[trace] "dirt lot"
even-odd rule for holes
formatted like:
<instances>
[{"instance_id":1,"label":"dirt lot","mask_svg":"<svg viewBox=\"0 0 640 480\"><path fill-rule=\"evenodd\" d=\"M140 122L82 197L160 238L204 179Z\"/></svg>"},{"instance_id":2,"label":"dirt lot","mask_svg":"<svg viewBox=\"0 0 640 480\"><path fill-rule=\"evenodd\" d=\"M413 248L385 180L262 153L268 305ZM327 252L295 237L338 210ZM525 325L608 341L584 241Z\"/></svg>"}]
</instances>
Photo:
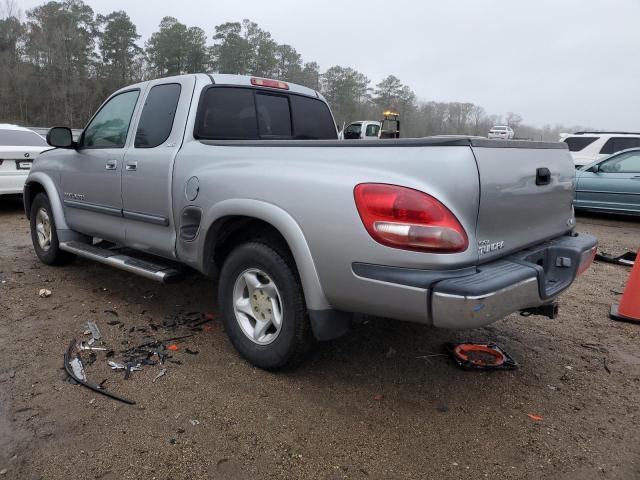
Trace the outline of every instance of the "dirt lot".
<instances>
[{"instance_id":1,"label":"dirt lot","mask_svg":"<svg viewBox=\"0 0 640 480\"><path fill-rule=\"evenodd\" d=\"M86 320L96 320L109 346L117 350L152 339L185 334L185 327L164 328L189 312L215 312L214 283L196 274L178 286L166 286L80 259L67 268L41 266L32 252L27 224L18 201L2 199L0 209L0 478L39 479L95 478L99 479L300 478L412 478L640 478L640 326L608 320L609 305L619 299L629 268L598 263L560 298L560 319L513 316L474 332L450 332L376 319L363 319L343 338L321 346L313 359L295 372L272 374L252 368L235 354L216 318L194 336L180 341L166 375L153 382L160 367L148 366L125 381L121 372L109 371L102 351L87 369L90 380L138 402L130 407L69 383L61 367L64 352L73 337L81 338ZM518 371L473 374L459 370L440 354L445 341L492 340L504 347L522 365ZM579 217L579 230L598 235L603 250L615 254L640 246L640 222L592 215ZM38 298L41 287L52 290L50 298ZM542 416L535 422L527 414ZM116 319L125 325L108 325Z\"/></svg>"}]
</instances>

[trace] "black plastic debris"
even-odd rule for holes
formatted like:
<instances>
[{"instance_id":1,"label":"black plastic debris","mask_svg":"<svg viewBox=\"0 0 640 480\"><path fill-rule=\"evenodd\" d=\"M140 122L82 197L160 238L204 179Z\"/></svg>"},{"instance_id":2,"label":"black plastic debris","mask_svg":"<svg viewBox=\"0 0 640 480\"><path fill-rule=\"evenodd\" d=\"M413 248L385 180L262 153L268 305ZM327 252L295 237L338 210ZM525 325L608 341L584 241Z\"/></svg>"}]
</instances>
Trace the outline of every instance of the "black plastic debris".
<instances>
[{"instance_id":1,"label":"black plastic debris","mask_svg":"<svg viewBox=\"0 0 640 480\"><path fill-rule=\"evenodd\" d=\"M86 380L86 376L84 380L75 374L71 363L74 359L72 357L72 353L76 346L76 339L74 337L64 355L64 367L69 377L79 384L89 389L113 399L120 401L127 404L134 405L134 401L124 398L105 390L99 385L90 384Z\"/></svg>"},{"instance_id":2,"label":"black plastic debris","mask_svg":"<svg viewBox=\"0 0 640 480\"><path fill-rule=\"evenodd\" d=\"M103 310L112 317L105 323L111 326L117 326L126 337L119 348L114 348L106 342L95 322L87 321L84 335L91 335L88 341L76 342L75 338L65 354L65 369L70 380L111 398L130 404L134 402L107 391L103 388L104 380L98 385L89 383L83 368L99 361L106 361L111 368L122 373L125 380L129 379L135 371L157 366L159 374L153 378L152 383L167 373L166 363L182 366L183 362L172 357L177 351L190 355L198 355L200 351L173 343L193 337L203 329L201 325L214 320L214 314L195 312L172 314L159 321L149 318L149 324L125 325L115 310Z\"/></svg>"},{"instance_id":3,"label":"black plastic debris","mask_svg":"<svg viewBox=\"0 0 640 480\"><path fill-rule=\"evenodd\" d=\"M508 353L498 346L492 343L480 342L470 342L457 344L451 343L446 344L446 349L457 366L463 369L476 371L485 370L510 370L518 368L518 365Z\"/></svg>"},{"instance_id":4,"label":"black plastic debris","mask_svg":"<svg viewBox=\"0 0 640 480\"><path fill-rule=\"evenodd\" d=\"M633 266L635 262L637 256L636 252L629 251L621 255L615 257L607 253L603 252L596 253L595 260L601 261L607 263L609 263L626 266Z\"/></svg>"}]
</instances>

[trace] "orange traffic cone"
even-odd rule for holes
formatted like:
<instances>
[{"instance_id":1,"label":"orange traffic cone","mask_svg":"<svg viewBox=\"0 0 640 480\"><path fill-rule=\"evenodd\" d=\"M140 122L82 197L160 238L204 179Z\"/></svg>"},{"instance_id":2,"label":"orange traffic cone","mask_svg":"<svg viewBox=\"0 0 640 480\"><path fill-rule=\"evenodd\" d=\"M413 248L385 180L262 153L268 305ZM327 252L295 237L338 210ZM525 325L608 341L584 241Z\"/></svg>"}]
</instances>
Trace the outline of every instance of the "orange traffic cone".
<instances>
[{"instance_id":1,"label":"orange traffic cone","mask_svg":"<svg viewBox=\"0 0 640 480\"><path fill-rule=\"evenodd\" d=\"M619 305L614 304L611 308L610 315L612 319L621 321L640 322L640 250L639 250Z\"/></svg>"}]
</instances>

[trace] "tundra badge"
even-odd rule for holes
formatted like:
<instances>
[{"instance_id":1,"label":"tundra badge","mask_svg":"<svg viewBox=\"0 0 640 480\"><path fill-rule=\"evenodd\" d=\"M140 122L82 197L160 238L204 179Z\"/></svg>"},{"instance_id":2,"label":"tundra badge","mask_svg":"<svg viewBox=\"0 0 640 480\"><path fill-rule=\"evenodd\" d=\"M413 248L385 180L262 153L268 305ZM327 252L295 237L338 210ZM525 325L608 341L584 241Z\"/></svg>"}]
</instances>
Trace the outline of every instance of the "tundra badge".
<instances>
[{"instance_id":1,"label":"tundra badge","mask_svg":"<svg viewBox=\"0 0 640 480\"><path fill-rule=\"evenodd\" d=\"M86 195L74 193L68 192L64 192L64 197L68 199L77 200L84 200Z\"/></svg>"},{"instance_id":2,"label":"tundra badge","mask_svg":"<svg viewBox=\"0 0 640 480\"><path fill-rule=\"evenodd\" d=\"M488 240L482 240L478 242L478 249L479 255L481 255L504 248L505 241L500 241L492 243Z\"/></svg>"}]
</instances>

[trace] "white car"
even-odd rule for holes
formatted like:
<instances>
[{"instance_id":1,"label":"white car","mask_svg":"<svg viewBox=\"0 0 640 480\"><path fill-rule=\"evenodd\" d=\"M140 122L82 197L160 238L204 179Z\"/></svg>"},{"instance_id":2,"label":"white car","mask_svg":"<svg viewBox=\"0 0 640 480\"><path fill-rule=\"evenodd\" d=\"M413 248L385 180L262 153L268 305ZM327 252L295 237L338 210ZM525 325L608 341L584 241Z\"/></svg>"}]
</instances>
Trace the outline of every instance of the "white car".
<instances>
[{"instance_id":1,"label":"white car","mask_svg":"<svg viewBox=\"0 0 640 480\"><path fill-rule=\"evenodd\" d=\"M560 135L560 141L567 143L575 164L576 168L595 162L620 151L640 147L640 133L620 132L582 131L571 134L564 133Z\"/></svg>"},{"instance_id":2,"label":"white car","mask_svg":"<svg viewBox=\"0 0 640 480\"><path fill-rule=\"evenodd\" d=\"M0 124L0 195L17 194L22 194L25 181L29 172L34 158L36 157L43 151L51 148L41 136L31 130L14 125L6 124Z\"/></svg>"},{"instance_id":3,"label":"white car","mask_svg":"<svg viewBox=\"0 0 640 480\"><path fill-rule=\"evenodd\" d=\"M514 133L513 129L508 126L493 126L490 130L488 134L488 139L496 139L509 140L514 138Z\"/></svg>"}]
</instances>

